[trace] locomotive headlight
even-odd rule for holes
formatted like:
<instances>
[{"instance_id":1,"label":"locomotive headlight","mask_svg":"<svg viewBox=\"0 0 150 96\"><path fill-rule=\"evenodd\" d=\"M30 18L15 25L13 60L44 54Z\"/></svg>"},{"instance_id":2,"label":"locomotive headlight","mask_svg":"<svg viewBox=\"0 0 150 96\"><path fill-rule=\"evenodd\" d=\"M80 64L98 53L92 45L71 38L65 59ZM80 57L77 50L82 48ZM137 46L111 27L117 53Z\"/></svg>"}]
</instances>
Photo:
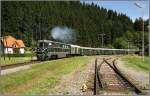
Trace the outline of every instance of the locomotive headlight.
<instances>
[{"instance_id":1,"label":"locomotive headlight","mask_svg":"<svg viewBox=\"0 0 150 96\"><path fill-rule=\"evenodd\" d=\"M48 45L52 45L52 43L48 43Z\"/></svg>"}]
</instances>

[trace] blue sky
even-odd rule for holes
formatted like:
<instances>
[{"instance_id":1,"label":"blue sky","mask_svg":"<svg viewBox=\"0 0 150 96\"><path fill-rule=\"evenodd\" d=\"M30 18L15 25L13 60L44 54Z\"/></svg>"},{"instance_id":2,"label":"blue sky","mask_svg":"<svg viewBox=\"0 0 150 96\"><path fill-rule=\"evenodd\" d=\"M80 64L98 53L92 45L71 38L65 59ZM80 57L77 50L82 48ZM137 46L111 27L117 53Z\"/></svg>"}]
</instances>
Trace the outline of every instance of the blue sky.
<instances>
[{"instance_id":1,"label":"blue sky","mask_svg":"<svg viewBox=\"0 0 150 96\"><path fill-rule=\"evenodd\" d=\"M148 0L140 0L142 1L138 0L137 1L135 0L121 0L123 1L119 0L113 0L115 1L111 0L92 0L94 1L90 0L86 0L88 1L84 1L85 3L90 4L93 2L93 3L99 5L97 6L101 6L107 9L117 10L115 11L123 13L130 17L133 21L137 18L141 17L142 16L142 12L144 12L144 19L148 19L149 17L149 11ZM143 6L142 10L134 5L135 2L141 5L142 6Z\"/></svg>"}]
</instances>

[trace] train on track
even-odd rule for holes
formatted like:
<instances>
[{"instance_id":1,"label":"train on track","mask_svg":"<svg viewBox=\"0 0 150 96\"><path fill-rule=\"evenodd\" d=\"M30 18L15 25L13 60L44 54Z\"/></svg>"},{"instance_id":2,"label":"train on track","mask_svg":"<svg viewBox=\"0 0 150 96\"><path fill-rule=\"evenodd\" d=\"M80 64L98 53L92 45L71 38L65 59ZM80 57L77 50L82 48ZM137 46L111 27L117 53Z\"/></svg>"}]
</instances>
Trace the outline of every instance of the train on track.
<instances>
[{"instance_id":1,"label":"train on track","mask_svg":"<svg viewBox=\"0 0 150 96\"><path fill-rule=\"evenodd\" d=\"M38 45L36 49L36 53L37 59L42 61L47 60L58 58L62 58L71 56L88 55L105 55L120 54L133 54L137 52L139 50L131 49L117 49L101 48L96 48L84 47L76 45L69 44L58 42L47 40L38 40Z\"/></svg>"}]
</instances>

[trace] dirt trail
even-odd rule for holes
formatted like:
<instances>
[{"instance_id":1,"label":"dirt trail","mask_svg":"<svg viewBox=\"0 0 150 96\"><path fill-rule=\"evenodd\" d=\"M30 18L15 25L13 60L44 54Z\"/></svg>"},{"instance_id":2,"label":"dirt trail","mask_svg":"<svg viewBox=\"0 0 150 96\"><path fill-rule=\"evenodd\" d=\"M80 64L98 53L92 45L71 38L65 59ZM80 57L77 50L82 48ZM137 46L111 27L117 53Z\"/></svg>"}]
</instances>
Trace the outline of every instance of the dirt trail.
<instances>
[{"instance_id":1,"label":"dirt trail","mask_svg":"<svg viewBox=\"0 0 150 96\"><path fill-rule=\"evenodd\" d=\"M1 75L4 75L16 72L22 70L28 69L32 66L30 65L25 65L21 66L9 69L3 70L1 70Z\"/></svg>"},{"instance_id":2,"label":"dirt trail","mask_svg":"<svg viewBox=\"0 0 150 96\"><path fill-rule=\"evenodd\" d=\"M89 81L92 77L93 79L94 70L94 66L95 60L92 60L82 68L79 68L70 74L67 75L63 77L60 83L53 89L51 89L49 95L93 95L93 91L89 89L88 91L84 92L83 93L81 89L83 84L86 84L87 86L87 81Z\"/></svg>"},{"instance_id":3,"label":"dirt trail","mask_svg":"<svg viewBox=\"0 0 150 96\"><path fill-rule=\"evenodd\" d=\"M14 73L18 71L25 70L31 68L33 66L44 63L44 62L48 62L46 61L37 63L33 64L30 64L19 66L16 67L3 70L0 70L0 75L4 75Z\"/></svg>"}]
</instances>

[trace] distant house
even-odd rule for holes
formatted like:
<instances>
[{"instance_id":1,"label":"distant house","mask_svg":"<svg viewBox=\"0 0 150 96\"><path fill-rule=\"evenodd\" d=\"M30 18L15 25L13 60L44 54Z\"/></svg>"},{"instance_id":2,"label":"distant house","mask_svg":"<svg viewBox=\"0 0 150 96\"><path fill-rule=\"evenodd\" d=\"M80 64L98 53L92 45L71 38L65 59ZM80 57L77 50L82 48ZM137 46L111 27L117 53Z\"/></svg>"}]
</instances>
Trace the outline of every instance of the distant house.
<instances>
[{"instance_id":1,"label":"distant house","mask_svg":"<svg viewBox=\"0 0 150 96\"><path fill-rule=\"evenodd\" d=\"M16 53L24 54L25 52L25 46L22 40L16 40L14 37L10 36L3 36L5 37L1 37L0 40L1 41L0 44L1 48L5 54L9 54L7 53L11 54Z\"/></svg>"}]
</instances>

